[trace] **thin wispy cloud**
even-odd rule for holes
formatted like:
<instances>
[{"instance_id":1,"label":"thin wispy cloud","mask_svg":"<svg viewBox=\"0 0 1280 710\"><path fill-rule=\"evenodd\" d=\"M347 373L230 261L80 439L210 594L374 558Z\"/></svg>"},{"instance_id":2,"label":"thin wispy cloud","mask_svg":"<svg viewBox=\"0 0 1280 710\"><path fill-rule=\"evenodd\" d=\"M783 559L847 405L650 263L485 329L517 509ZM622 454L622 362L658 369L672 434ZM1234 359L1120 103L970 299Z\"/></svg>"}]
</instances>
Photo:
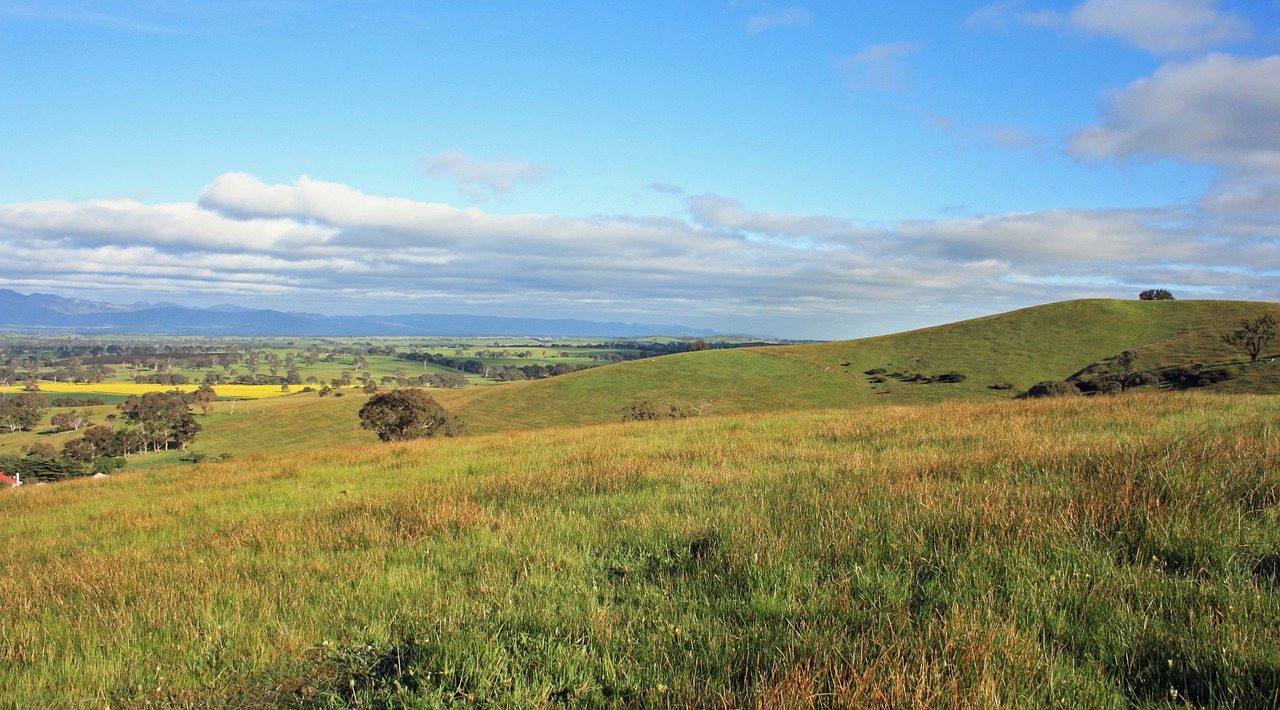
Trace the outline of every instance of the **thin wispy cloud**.
<instances>
[{"instance_id":1,"label":"thin wispy cloud","mask_svg":"<svg viewBox=\"0 0 1280 710\"><path fill-rule=\"evenodd\" d=\"M1006 0L980 7L965 22L971 28L1023 25L1052 28L1093 37L1117 39L1157 55L1185 55L1225 46L1248 39L1253 32L1250 21L1223 9L1219 0L1086 0L1067 12L1058 12L1046 9L1030 9L1020 0Z\"/></svg>"},{"instance_id":2,"label":"thin wispy cloud","mask_svg":"<svg viewBox=\"0 0 1280 710\"><path fill-rule=\"evenodd\" d=\"M856 91L868 89L892 92L899 92L908 88L910 73L906 64L906 59L926 48L928 43L921 41L909 41L871 45L858 53L839 62L839 67L844 74L846 83L849 88Z\"/></svg>"},{"instance_id":3,"label":"thin wispy cloud","mask_svg":"<svg viewBox=\"0 0 1280 710\"><path fill-rule=\"evenodd\" d=\"M775 11L753 16L746 22L746 30L750 33L758 33L781 27L807 27L811 25L813 18L812 12L807 9L799 7L787 7Z\"/></svg>"},{"instance_id":4,"label":"thin wispy cloud","mask_svg":"<svg viewBox=\"0 0 1280 710\"><path fill-rule=\"evenodd\" d=\"M140 18L141 12L130 12L136 8L120 7L114 12L104 11L78 3L59 2L55 0L46 2L10 2L0 5L0 19L6 16L13 20L51 22L90 26L109 30L148 33L170 33L180 31L177 27Z\"/></svg>"},{"instance_id":5,"label":"thin wispy cloud","mask_svg":"<svg viewBox=\"0 0 1280 710\"><path fill-rule=\"evenodd\" d=\"M964 146L1023 151L1037 151L1047 145L1050 141L1048 137L1036 135L1024 127L989 125L971 125L953 117L936 116L926 120L926 125L936 130L951 134Z\"/></svg>"},{"instance_id":6,"label":"thin wispy cloud","mask_svg":"<svg viewBox=\"0 0 1280 710\"><path fill-rule=\"evenodd\" d=\"M446 177L454 179L460 191L474 201L480 202L514 191L520 184L532 184L540 182L545 178L546 172L542 166L524 162L487 161L477 159L457 150L451 150L439 155L423 158L422 165L424 173L434 177Z\"/></svg>"}]
</instances>

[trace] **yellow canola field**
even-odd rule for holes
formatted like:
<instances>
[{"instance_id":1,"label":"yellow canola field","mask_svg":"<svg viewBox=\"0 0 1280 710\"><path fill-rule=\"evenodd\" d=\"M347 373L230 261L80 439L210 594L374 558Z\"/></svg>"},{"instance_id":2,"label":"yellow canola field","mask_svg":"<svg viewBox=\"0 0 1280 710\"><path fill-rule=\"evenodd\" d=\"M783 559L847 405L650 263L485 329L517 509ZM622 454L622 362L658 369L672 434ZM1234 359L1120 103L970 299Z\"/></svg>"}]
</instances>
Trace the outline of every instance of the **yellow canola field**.
<instances>
[{"instance_id":1,"label":"yellow canola field","mask_svg":"<svg viewBox=\"0 0 1280 710\"><path fill-rule=\"evenodd\" d=\"M198 389L199 384L181 385L167 385L124 383L77 384L65 383L52 383L40 382L40 393L85 396L97 394L124 395L141 395L148 392L180 390L188 392ZM214 387L219 398L258 399L281 396L291 393L282 391L278 385L218 385ZM24 391L22 385L0 388L0 392L13 393Z\"/></svg>"}]
</instances>

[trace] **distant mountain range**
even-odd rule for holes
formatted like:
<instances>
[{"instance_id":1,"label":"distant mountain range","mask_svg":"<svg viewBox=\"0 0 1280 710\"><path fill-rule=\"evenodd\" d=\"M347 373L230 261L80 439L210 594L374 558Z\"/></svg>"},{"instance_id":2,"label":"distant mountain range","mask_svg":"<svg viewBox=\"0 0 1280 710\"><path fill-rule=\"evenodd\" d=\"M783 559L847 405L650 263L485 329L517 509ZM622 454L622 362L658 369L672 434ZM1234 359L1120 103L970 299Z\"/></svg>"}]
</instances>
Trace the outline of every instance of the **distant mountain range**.
<instances>
[{"instance_id":1,"label":"distant mountain range","mask_svg":"<svg viewBox=\"0 0 1280 710\"><path fill-rule=\"evenodd\" d=\"M713 335L708 331L676 325L638 324L561 319L516 318L449 314L424 314L337 316L247 308L223 304L205 308L191 308L169 303L121 305L38 293L27 295L0 288L0 331L41 331L91 333L235 336L468 336L606 337L615 338L661 335L680 337Z\"/></svg>"}]
</instances>

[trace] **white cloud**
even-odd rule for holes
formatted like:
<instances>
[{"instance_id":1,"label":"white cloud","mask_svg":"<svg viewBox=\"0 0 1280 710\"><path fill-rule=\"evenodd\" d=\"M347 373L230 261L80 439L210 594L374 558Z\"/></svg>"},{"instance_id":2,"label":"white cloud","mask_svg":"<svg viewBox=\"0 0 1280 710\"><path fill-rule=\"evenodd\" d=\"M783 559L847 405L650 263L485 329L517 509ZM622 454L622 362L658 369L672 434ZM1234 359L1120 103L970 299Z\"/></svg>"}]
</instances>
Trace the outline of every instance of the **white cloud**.
<instances>
[{"instance_id":1,"label":"white cloud","mask_svg":"<svg viewBox=\"0 0 1280 710\"><path fill-rule=\"evenodd\" d=\"M517 162L497 162L483 161L469 156L458 150L451 150L436 156L429 156L423 159L423 170L427 175L452 177L456 180L459 190L475 201L484 201L494 196L512 192L520 183L530 184L542 181L545 176L545 168L531 163Z\"/></svg>"},{"instance_id":2,"label":"white cloud","mask_svg":"<svg viewBox=\"0 0 1280 710\"><path fill-rule=\"evenodd\" d=\"M1112 98L1101 124L1076 133L1069 146L1074 155L1090 159L1124 159L1136 157L1170 157L1222 168L1231 171L1280 172L1280 60L1280 56L1248 58L1214 54L1192 62L1164 66L1152 76L1135 81Z\"/></svg>"},{"instance_id":3,"label":"white cloud","mask_svg":"<svg viewBox=\"0 0 1280 710\"><path fill-rule=\"evenodd\" d=\"M1069 13L1068 22L1072 27L1092 35L1117 38L1156 54L1167 55L1197 52L1247 39L1251 32L1250 24L1246 20L1221 10L1217 0L1087 0Z\"/></svg>"},{"instance_id":4,"label":"white cloud","mask_svg":"<svg viewBox=\"0 0 1280 710\"><path fill-rule=\"evenodd\" d=\"M901 91L906 90L909 76L904 59L919 52L927 46L926 42L915 41L872 45L853 56L843 60L838 64L845 74L847 86L855 90L871 89L883 91Z\"/></svg>"},{"instance_id":5,"label":"white cloud","mask_svg":"<svg viewBox=\"0 0 1280 710\"><path fill-rule=\"evenodd\" d=\"M876 312L919 319L923 308L956 314L1086 295L1129 295L1127 284L1186 284L1206 295L1280 298L1270 274L1280 269L1280 224L1256 221L1223 194L1216 212L1179 208L1102 211L1050 211L868 227L841 217L751 210L735 199L711 194L685 196L686 219L625 216L587 219L540 215L494 216L483 211L366 194L347 185L304 178L290 184L268 184L250 175L234 173L218 177L195 204L147 205L129 201L55 201L0 205L0 285L76 293L111 291L177 297L196 292L222 300L243 296L257 306L332 312L470 312L677 322L701 316L726 329L751 329L750 322L809 322L804 332L812 336L839 314Z\"/></svg>"},{"instance_id":6,"label":"white cloud","mask_svg":"<svg viewBox=\"0 0 1280 710\"><path fill-rule=\"evenodd\" d=\"M1236 175L1229 176L1219 181L1201 200L1201 206L1207 211L1214 214L1242 217L1252 217L1275 218L1280 217L1280 173L1246 172Z\"/></svg>"},{"instance_id":7,"label":"white cloud","mask_svg":"<svg viewBox=\"0 0 1280 710\"><path fill-rule=\"evenodd\" d=\"M772 12L754 16L748 19L746 26L747 32L756 33L779 27L808 27L812 21L812 14L809 10L798 7L788 7Z\"/></svg>"},{"instance_id":8,"label":"white cloud","mask_svg":"<svg viewBox=\"0 0 1280 710\"><path fill-rule=\"evenodd\" d=\"M736 200L709 194L687 197L686 203L695 222L703 226L715 229L724 229L772 237L798 238L829 236L846 233L853 228L848 221L829 217L813 216L801 216L767 212L749 212Z\"/></svg>"},{"instance_id":9,"label":"white cloud","mask_svg":"<svg viewBox=\"0 0 1280 710\"><path fill-rule=\"evenodd\" d=\"M1049 27L1090 36L1117 39L1157 55L1178 55L1194 53L1248 39L1252 32L1251 24L1245 19L1221 9L1219 0L1086 0L1064 14L1046 9L1028 10L1022 0L1007 0L982 6L967 19L968 27L1005 27L1015 24L1040 27Z\"/></svg>"}]
</instances>

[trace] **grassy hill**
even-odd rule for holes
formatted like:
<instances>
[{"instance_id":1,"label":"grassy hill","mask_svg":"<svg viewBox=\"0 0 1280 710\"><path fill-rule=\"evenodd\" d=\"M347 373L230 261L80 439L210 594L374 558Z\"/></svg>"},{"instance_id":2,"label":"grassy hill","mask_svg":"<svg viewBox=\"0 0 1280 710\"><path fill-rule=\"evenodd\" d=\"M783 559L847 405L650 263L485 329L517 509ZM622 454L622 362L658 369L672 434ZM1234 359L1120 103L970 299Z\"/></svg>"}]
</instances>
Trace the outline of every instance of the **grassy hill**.
<instances>
[{"instance_id":1,"label":"grassy hill","mask_svg":"<svg viewBox=\"0 0 1280 710\"><path fill-rule=\"evenodd\" d=\"M1111 398L970 403L731 416L498 434L457 439L307 449L0 492L6 539L0 556L0 688L14 707L548 707L1048 707L1275 706L1280 698L1280 462L1271 398L1195 393L1148 394Z\"/></svg>"},{"instance_id":2,"label":"grassy hill","mask_svg":"<svg viewBox=\"0 0 1280 710\"><path fill-rule=\"evenodd\" d=\"M1270 313L1280 318L1280 304L1218 301L1161 301L1080 300L1052 304L923 330L860 340L795 346L695 352L621 364L557 378L484 389L442 393L437 398L481 432L617 422L626 407L646 400L664 411L671 406L720 415L755 412L1008 398L1040 381L1065 379L1127 349L1140 352L1147 370L1193 363L1239 365L1247 358L1221 341L1221 335L1238 327L1240 320ZM1228 391L1280 392L1280 366L1264 363L1239 370L1237 379L1214 387ZM891 373L936 375L956 371L967 378L954 384L921 384L891 377L874 384L864 372L880 367ZM989 389L997 382L1013 386L1008 392Z\"/></svg>"},{"instance_id":3,"label":"grassy hill","mask_svg":"<svg viewBox=\"0 0 1280 710\"><path fill-rule=\"evenodd\" d=\"M867 339L806 345L700 351L617 364L549 379L456 390L432 390L433 397L466 420L472 433L483 433L616 423L630 405L649 401L661 412L675 406L687 414L725 415L960 401L1007 400L1039 381L1064 379L1128 349L1140 352L1147 370L1196 363L1230 366L1238 377L1208 389L1226 392L1280 393L1280 364L1264 362L1247 367L1242 353L1220 340L1243 319L1270 312L1280 318L1280 304L1216 301L1141 301L1085 300L1058 303L932 328ZM194 453L215 456L294 450L374 441L372 433L360 429L356 413L367 397L351 389L344 397L320 398L311 393L238 403L233 416L230 402L219 402L210 417L197 417L204 429L191 449ZM0 435L0 453L18 453L24 445L42 440L57 447L77 434L39 432ZM936 375L954 371L966 375L964 382L921 384L887 376L891 373ZM134 459L133 465L156 466L176 462L179 451ZM885 368L884 382L876 383L864 371ZM1010 383L1011 390L991 390L995 383ZM99 423L111 408L102 408L93 419Z\"/></svg>"}]
</instances>

